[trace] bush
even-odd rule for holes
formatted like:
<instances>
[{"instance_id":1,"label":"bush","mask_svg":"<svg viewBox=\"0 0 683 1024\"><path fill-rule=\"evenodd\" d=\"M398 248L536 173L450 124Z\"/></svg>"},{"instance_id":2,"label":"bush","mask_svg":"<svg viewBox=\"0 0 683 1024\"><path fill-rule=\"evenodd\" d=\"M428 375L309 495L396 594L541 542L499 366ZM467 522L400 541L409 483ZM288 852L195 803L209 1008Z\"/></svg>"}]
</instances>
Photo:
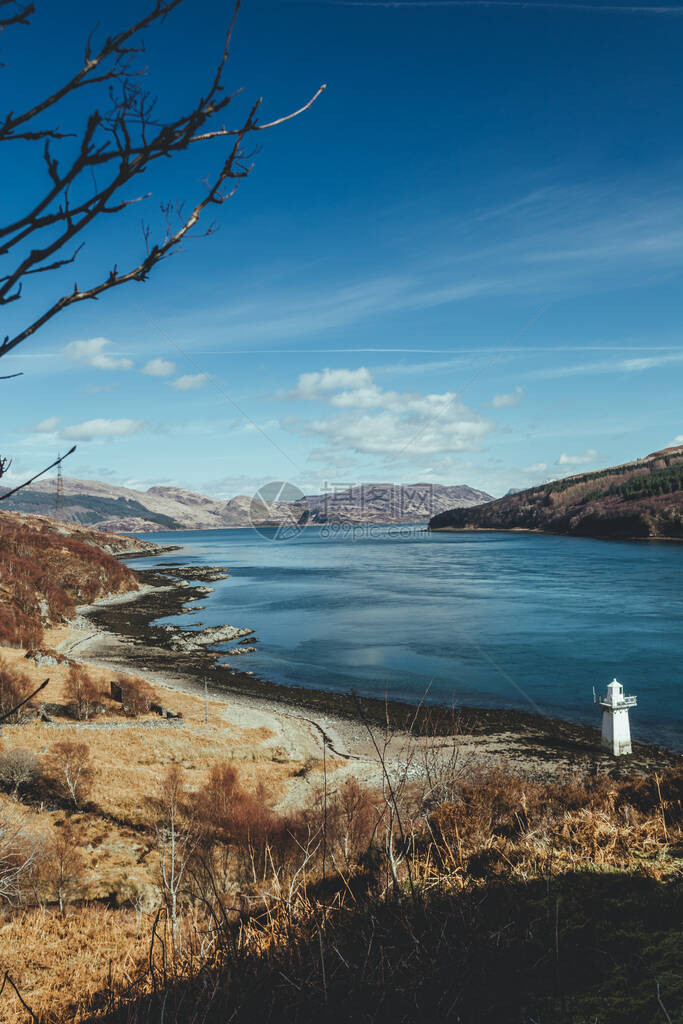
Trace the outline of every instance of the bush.
<instances>
[{"instance_id":1,"label":"bush","mask_svg":"<svg viewBox=\"0 0 683 1024\"><path fill-rule=\"evenodd\" d=\"M38 766L36 755L32 751L21 748L17 748L0 751L0 784L17 796L20 789L33 783L36 779Z\"/></svg>"},{"instance_id":2,"label":"bush","mask_svg":"<svg viewBox=\"0 0 683 1024\"><path fill-rule=\"evenodd\" d=\"M204 787L198 794L198 815L200 820L208 825L224 841L241 841L251 838L260 843L274 827L274 814L265 804L262 790L255 796L246 792L240 784L237 771L231 763L223 762L212 767Z\"/></svg>"},{"instance_id":3,"label":"bush","mask_svg":"<svg viewBox=\"0 0 683 1024\"><path fill-rule=\"evenodd\" d=\"M52 746L47 759L47 774L57 795L71 803L76 809L82 806L90 791L93 778L93 771L89 748L86 743L65 740L58 742Z\"/></svg>"},{"instance_id":4,"label":"bush","mask_svg":"<svg viewBox=\"0 0 683 1024\"><path fill-rule=\"evenodd\" d=\"M119 674L112 685L112 695L117 690L119 691L123 714L133 718L138 715L148 713L155 698L154 689L141 677Z\"/></svg>"},{"instance_id":5,"label":"bush","mask_svg":"<svg viewBox=\"0 0 683 1024\"><path fill-rule=\"evenodd\" d=\"M329 795L325 819L325 825L327 833L327 845L330 851L347 870L358 865L367 856L386 808L374 799L374 795L367 787L362 785L354 777L349 777Z\"/></svg>"},{"instance_id":6,"label":"bush","mask_svg":"<svg viewBox=\"0 0 683 1024\"><path fill-rule=\"evenodd\" d=\"M17 609L6 606L0 608L0 644L5 646L32 649L40 646L43 641L43 631L39 622Z\"/></svg>"},{"instance_id":7,"label":"bush","mask_svg":"<svg viewBox=\"0 0 683 1024\"><path fill-rule=\"evenodd\" d=\"M24 895L25 887L29 880L36 853L36 842L26 831L24 818L17 806L10 809L6 807L0 808L0 902L12 904L19 901Z\"/></svg>"},{"instance_id":8,"label":"bush","mask_svg":"<svg viewBox=\"0 0 683 1024\"><path fill-rule=\"evenodd\" d=\"M310 823L304 814L284 816L277 814L267 805L267 794L261 785L253 795L243 788L236 770L232 764L225 762L213 766L203 787L196 795L195 816L203 830L203 849L208 850L217 845L230 845L234 850L243 873L261 872L268 866L281 871L294 857L299 858L312 833L318 831L318 826Z\"/></svg>"},{"instance_id":9,"label":"bush","mask_svg":"<svg viewBox=\"0 0 683 1024\"><path fill-rule=\"evenodd\" d=\"M100 698L99 688L83 665L72 665L69 670L66 683L66 695L73 704L76 716L81 721L86 720L96 711Z\"/></svg>"},{"instance_id":10,"label":"bush","mask_svg":"<svg viewBox=\"0 0 683 1024\"><path fill-rule=\"evenodd\" d=\"M28 675L14 668L4 659L0 658L0 716L5 715L27 698L34 688ZM12 723L17 723L25 720L29 715L28 706L27 705L12 713L5 721Z\"/></svg>"},{"instance_id":11,"label":"bush","mask_svg":"<svg viewBox=\"0 0 683 1024\"><path fill-rule=\"evenodd\" d=\"M77 830L68 824L64 824L48 844L42 874L50 895L58 904L60 913L63 913L65 901L77 895L85 870L85 860L81 851L81 838Z\"/></svg>"}]
</instances>

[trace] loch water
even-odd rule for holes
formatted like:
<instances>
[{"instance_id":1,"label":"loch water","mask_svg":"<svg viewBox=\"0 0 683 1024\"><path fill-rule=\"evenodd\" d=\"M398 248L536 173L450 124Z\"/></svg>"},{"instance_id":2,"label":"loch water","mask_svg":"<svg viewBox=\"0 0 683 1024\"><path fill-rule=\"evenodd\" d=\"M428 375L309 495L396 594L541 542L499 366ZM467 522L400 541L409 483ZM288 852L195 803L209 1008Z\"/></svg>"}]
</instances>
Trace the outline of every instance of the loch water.
<instances>
[{"instance_id":1,"label":"loch water","mask_svg":"<svg viewBox=\"0 0 683 1024\"><path fill-rule=\"evenodd\" d=\"M168 620L184 626L228 624L255 629L257 652L224 660L277 683L417 701L426 693L428 702L473 706L517 708L599 725L599 711L593 704L593 687L602 692L614 675L639 702L630 717L634 738L683 750L683 544L613 542L518 533L428 533L420 527L375 526L340 529L308 527L294 536L278 539L277 531L243 529L144 534L145 539L182 546L180 551L130 563L135 569L165 564L227 565L231 577L213 584L216 591L201 601L205 609Z\"/></svg>"}]
</instances>

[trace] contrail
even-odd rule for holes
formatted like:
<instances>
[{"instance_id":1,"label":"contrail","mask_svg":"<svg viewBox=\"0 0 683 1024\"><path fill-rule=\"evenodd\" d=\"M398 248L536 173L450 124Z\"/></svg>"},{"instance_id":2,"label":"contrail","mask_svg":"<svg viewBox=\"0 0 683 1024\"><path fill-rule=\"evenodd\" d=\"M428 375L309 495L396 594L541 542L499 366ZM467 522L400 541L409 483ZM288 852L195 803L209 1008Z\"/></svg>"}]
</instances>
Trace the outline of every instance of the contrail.
<instances>
[{"instance_id":1,"label":"contrail","mask_svg":"<svg viewBox=\"0 0 683 1024\"><path fill-rule=\"evenodd\" d=\"M430 7L447 8L470 7L522 8L527 10L544 9L591 12L622 13L669 15L683 15L683 6L614 5L597 3L554 2L554 0L327 0L328 5L369 8L425 8Z\"/></svg>"}]
</instances>

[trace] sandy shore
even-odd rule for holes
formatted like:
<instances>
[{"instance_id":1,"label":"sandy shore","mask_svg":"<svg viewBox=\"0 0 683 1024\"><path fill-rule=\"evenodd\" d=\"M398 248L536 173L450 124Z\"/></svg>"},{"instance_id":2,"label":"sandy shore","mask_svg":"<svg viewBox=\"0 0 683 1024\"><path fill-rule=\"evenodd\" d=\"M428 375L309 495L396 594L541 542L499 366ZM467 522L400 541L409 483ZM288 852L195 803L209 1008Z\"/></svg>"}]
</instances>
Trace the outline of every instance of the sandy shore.
<instances>
[{"instance_id":1,"label":"sandy shore","mask_svg":"<svg viewBox=\"0 0 683 1024\"><path fill-rule=\"evenodd\" d=\"M635 745L633 756L618 762L600 749L598 729L515 711L472 709L460 709L455 715L447 709L423 709L416 717L416 709L405 704L363 700L361 708L351 695L280 686L233 667L215 663L220 654L203 647L177 649L177 639L189 635L179 627L154 625L159 618L182 614L187 606L207 597L209 581L226 577L222 567L168 566L139 572L140 591L103 599L79 610L79 616L59 642L59 651L71 657L112 670L134 671L168 692L167 704L173 708L173 693L202 700L206 692L210 701L223 706L234 725L246 730L267 729L274 735L270 745L288 760L299 762L327 757L337 768L373 784L381 782L383 771L375 743L392 772L409 769L419 775L426 756L453 757L456 746L459 762L483 766L507 763L533 777L544 778L577 768L608 771L628 769L646 772L669 763L677 756L651 746ZM386 729L387 712L392 724Z\"/></svg>"}]
</instances>

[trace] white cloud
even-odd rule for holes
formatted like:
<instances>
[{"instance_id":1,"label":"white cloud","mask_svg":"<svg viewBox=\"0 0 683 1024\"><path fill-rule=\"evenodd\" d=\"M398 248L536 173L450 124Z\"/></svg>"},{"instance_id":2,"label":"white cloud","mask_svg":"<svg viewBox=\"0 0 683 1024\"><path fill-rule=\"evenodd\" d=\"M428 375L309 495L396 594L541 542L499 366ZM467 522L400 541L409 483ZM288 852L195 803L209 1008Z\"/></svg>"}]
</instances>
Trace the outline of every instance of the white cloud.
<instances>
[{"instance_id":1,"label":"white cloud","mask_svg":"<svg viewBox=\"0 0 683 1024\"><path fill-rule=\"evenodd\" d=\"M340 369L334 370L326 368L321 371L301 374L298 379L296 390L289 397L312 399L319 397L322 392L327 392L344 388L358 388L372 384L371 372L366 368L362 367L356 370Z\"/></svg>"},{"instance_id":2,"label":"white cloud","mask_svg":"<svg viewBox=\"0 0 683 1024\"><path fill-rule=\"evenodd\" d=\"M147 362L141 372L144 374L157 377L164 377L172 375L175 371L175 364L171 361L160 358L156 358Z\"/></svg>"},{"instance_id":3,"label":"white cloud","mask_svg":"<svg viewBox=\"0 0 683 1024\"><path fill-rule=\"evenodd\" d=\"M669 355L662 355L615 360L608 360L542 370L534 371L527 376L536 379L558 379L582 375L625 372L626 373L635 373L683 362L683 353Z\"/></svg>"},{"instance_id":4,"label":"white cloud","mask_svg":"<svg viewBox=\"0 0 683 1024\"><path fill-rule=\"evenodd\" d=\"M545 472L548 468L546 463L542 462L538 462L529 466L524 467L522 471L528 474L536 474Z\"/></svg>"},{"instance_id":5,"label":"white cloud","mask_svg":"<svg viewBox=\"0 0 683 1024\"><path fill-rule=\"evenodd\" d=\"M325 460L331 452L340 450L375 455L400 455L405 448L407 456L413 456L449 452L478 450L482 440L493 428L492 424L459 402L454 392L425 394L381 390L365 367L357 370L327 370L300 376L294 396L324 400L333 410L343 410L338 414L312 420L293 419L282 424L286 428L307 436L315 436L326 440L327 448L319 452L320 459Z\"/></svg>"},{"instance_id":6,"label":"white cloud","mask_svg":"<svg viewBox=\"0 0 683 1024\"><path fill-rule=\"evenodd\" d=\"M683 355L679 354L670 356L659 356L632 358L623 361L618 367L627 372L638 372L666 365L683 361Z\"/></svg>"},{"instance_id":7,"label":"white cloud","mask_svg":"<svg viewBox=\"0 0 683 1024\"><path fill-rule=\"evenodd\" d=\"M61 429L61 435L64 439L71 440L89 441L100 438L107 438L125 436L139 433L147 426L143 420L97 418Z\"/></svg>"},{"instance_id":8,"label":"white cloud","mask_svg":"<svg viewBox=\"0 0 683 1024\"><path fill-rule=\"evenodd\" d=\"M593 449L589 449L582 453L573 455L565 453L560 455L555 464L559 466L580 466L593 463L598 459L598 452Z\"/></svg>"},{"instance_id":9,"label":"white cloud","mask_svg":"<svg viewBox=\"0 0 683 1024\"><path fill-rule=\"evenodd\" d=\"M64 352L71 360L99 369L110 370L128 370L132 368L133 364L131 360L126 358L116 357L106 351L111 343L108 339L101 337L71 342L65 347Z\"/></svg>"},{"instance_id":10,"label":"white cloud","mask_svg":"<svg viewBox=\"0 0 683 1024\"><path fill-rule=\"evenodd\" d=\"M350 391L344 391L332 396L329 400L330 404L337 408L362 408L385 407L401 399L397 391L384 392L373 383Z\"/></svg>"},{"instance_id":11,"label":"white cloud","mask_svg":"<svg viewBox=\"0 0 683 1024\"><path fill-rule=\"evenodd\" d=\"M60 420L56 417L51 417L42 421L34 428L37 433L53 433L57 427Z\"/></svg>"},{"instance_id":12,"label":"white cloud","mask_svg":"<svg viewBox=\"0 0 683 1024\"><path fill-rule=\"evenodd\" d=\"M523 393L523 389L521 386L517 386L513 392L500 394L495 395L491 403L494 408L499 408L510 407L518 405L522 398Z\"/></svg>"},{"instance_id":13,"label":"white cloud","mask_svg":"<svg viewBox=\"0 0 683 1024\"><path fill-rule=\"evenodd\" d=\"M205 373L199 373L194 375L185 375L180 377L171 383L171 387L177 390L182 391L196 390L202 388L208 379Z\"/></svg>"}]
</instances>

